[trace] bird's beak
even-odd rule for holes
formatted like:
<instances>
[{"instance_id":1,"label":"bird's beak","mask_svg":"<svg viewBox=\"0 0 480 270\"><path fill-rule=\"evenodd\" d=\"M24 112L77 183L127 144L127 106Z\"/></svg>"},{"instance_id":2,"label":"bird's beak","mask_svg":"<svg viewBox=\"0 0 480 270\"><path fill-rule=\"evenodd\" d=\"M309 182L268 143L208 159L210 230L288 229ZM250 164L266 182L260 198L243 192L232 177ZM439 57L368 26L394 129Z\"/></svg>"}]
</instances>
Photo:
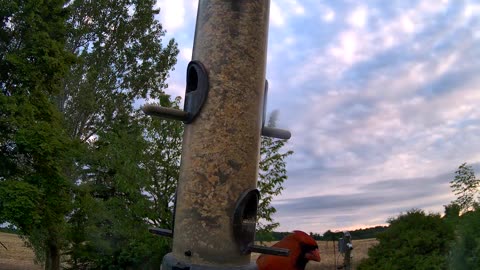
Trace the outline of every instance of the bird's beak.
<instances>
[{"instance_id":1,"label":"bird's beak","mask_svg":"<svg viewBox=\"0 0 480 270\"><path fill-rule=\"evenodd\" d=\"M319 249L318 248L314 250L305 254L305 258L308 260L312 260L315 261L320 262L321 258L320 257Z\"/></svg>"}]
</instances>

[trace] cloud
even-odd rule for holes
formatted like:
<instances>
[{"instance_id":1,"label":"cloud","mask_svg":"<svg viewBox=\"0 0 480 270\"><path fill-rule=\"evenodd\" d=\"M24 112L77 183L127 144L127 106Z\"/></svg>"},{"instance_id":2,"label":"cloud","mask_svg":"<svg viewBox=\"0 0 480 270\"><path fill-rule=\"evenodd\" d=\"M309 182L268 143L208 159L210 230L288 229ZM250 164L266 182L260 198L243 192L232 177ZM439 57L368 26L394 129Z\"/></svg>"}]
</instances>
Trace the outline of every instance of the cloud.
<instances>
[{"instance_id":1,"label":"cloud","mask_svg":"<svg viewBox=\"0 0 480 270\"><path fill-rule=\"evenodd\" d=\"M299 1L295 0L277 0L270 2L270 23L273 27L278 28L283 28L287 26L288 22L297 17L303 17L307 12L304 7Z\"/></svg>"},{"instance_id":2,"label":"cloud","mask_svg":"<svg viewBox=\"0 0 480 270\"><path fill-rule=\"evenodd\" d=\"M327 51L329 58L333 58L337 60L337 62L342 62L347 65L351 65L362 60L367 58L367 55L362 53L362 51L366 52L369 50L364 50L361 48L363 39L359 33L354 31L346 31L339 34L338 43L335 45L330 47Z\"/></svg>"},{"instance_id":3,"label":"cloud","mask_svg":"<svg viewBox=\"0 0 480 270\"><path fill-rule=\"evenodd\" d=\"M280 109L279 127L290 129L293 136L286 146L296 152L287 161L288 180L282 195L274 200L278 210L275 219L281 223L281 229L302 229L320 232L325 230L384 224L387 219L413 207L424 208L430 211L443 211L442 206L451 200L448 182L457 166L464 162L475 163L480 161L480 80L477 75L480 68L480 20L475 15L480 7L475 1L454 2L433 0L411 1L394 0L388 3L371 1L366 5L341 0L331 2L280 0L271 2L267 74L270 86L268 110ZM186 14L195 12L197 2L173 1L163 0L162 11L167 12L168 5L173 5L178 18L172 18L173 34L181 49L176 70L170 74L168 94L183 96L186 65L191 57L195 18Z\"/></svg>"},{"instance_id":4,"label":"cloud","mask_svg":"<svg viewBox=\"0 0 480 270\"><path fill-rule=\"evenodd\" d=\"M190 3L191 4L190 7L191 11L195 11L196 13L198 6L198 4L199 0L191 0Z\"/></svg>"},{"instance_id":5,"label":"cloud","mask_svg":"<svg viewBox=\"0 0 480 270\"><path fill-rule=\"evenodd\" d=\"M339 79L343 73L354 67L355 65L372 59L380 54L413 40L416 34L420 33L424 29L434 24L433 18L445 12L446 4L442 3L433 4L428 1L421 1L417 5L405 10L398 11L392 18L387 18L380 16L381 12L375 11L371 11L367 6L359 6L354 8L347 16L346 21L349 27L341 29L335 37L328 43L311 52L305 59L306 62L301 64L301 70L300 75L296 76L293 81L297 83L306 81L312 79L316 76L322 76L335 79ZM372 23L366 27L371 13L372 13ZM314 67L322 67L321 71Z\"/></svg>"},{"instance_id":6,"label":"cloud","mask_svg":"<svg viewBox=\"0 0 480 270\"><path fill-rule=\"evenodd\" d=\"M479 162L480 136L480 109L476 104L480 103L479 80L476 75L480 67L478 43L467 23L457 22L454 26L441 22L445 19L463 17L463 7L450 12L447 18L445 6L430 7L423 2L417 5L418 10L409 7L403 14L390 18L375 18L376 13L371 11L373 20L360 29L349 25L333 37L326 45L306 54L305 62L300 61L293 69L287 89L295 89L285 102L292 107L284 112L286 126L291 129L293 136L289 143L295 154L289 159L288 168L289 179L279 205L279 221L290 226L294 220L285 217L293 214L295 207L307 207L297 214L312 217L305 221L305 226L327 224L333 228L358 224L373 224L381 217L394 216L410 207L416 207L439 211L451 198L447 185L443 190L437 189L426 195L423 186L432 187L427 181L431 176L453 172L458 165L466 161L470 163ZM414 190L414 183L422 185L409 194L386 189L375 191L374 184L396 177L395 185L405 185ZM324 200L342 200L364 208L365 218L339 204L328 203ZM350 217L350 223L334 221L334 211L343 218ZM312 206L322 208L321 212L308 208L303 198L308 198ZM382 199L366 194L369 188L373 193L384 194ZM385 206L372 210L373 204L385 201ZM442 177L447 183L452 178ZM292 100L292 94L300 98ZM348 199L350 195L358 199Z\"/></svg>"},{"instance_id":7,"label":"cloud","mask_svg":"<svg viewBox=\"0 0 480 270\"><path fill-rule=\"evenodd\" d=\"M366 24L368 19L368 11L367 7L363 6L359 6L361 7L358 7L354 10L351 13L347 18L347 22L352 26L356 28L361 28L365 27Z\"/></svg>"},{"instance_id":8,"label":"cloud","mask_svg":"<svg viewBox=\"0 0 480 270\"><path fill-rule=\"evenodd\" d=\"M304 6L300 4L297 0L291 0L287 1L288 5L290 6L286 8L289 10L292 10L294 14L298 16L302 16L305 14L305 10Z\"/></svg>"},{"instance_id":9,"label":"cloud","mask_svg":"<svg viewBox=\"0 0 480 270\"><path fill-rule=\"evenodd\" d=\"M184 26L185 22L185 4L184 0L174 0L176 1L168 0L157 0L157 6L159 6L161 10L160 15L160 21L163 25L165 29L170 32L174 32L180 29Z\"/></svg>"},{"instance_id":10,"label":"cloud","mask_svg":"<svg viewBox=\"0 0 480 270\"><path fill-rule=\"evenodd\" d=\"M309 231L324 232L329 229L359 228L359 223L363 226L372 226L386 223L388 219L413 208L420 208L428 211L443 212L443 205L448 204L453 198L447 182L454 176L450 173L428 178L394 179L363 184L354 192L347 192L305 197L276 201L274 205L277 209L278 219L286 230L302 229Z\"/></svg>"},{"instance_id":11,"label":"cloud","mask_svg":"<svg viewBox=\"0 0 480 270\"><path fill-rule=\"evenodd\" d=\"M180 49L180 56L182 60L189 62L192 58L193 49L190 47L184 47Z\"/></svg>"},{"instance_id":12,"label":"cloud","mask_svg":"<svg viewBox=\"0 0 480 270\"><path fill-rule=\"evenodd\" d=\"M473 17L474 15L479 13L480 11L480 4L476 3L472 3L470 0L465 6L463 12L463 17L464 15L466 19L469 19Z\"/></svg>"},{"instance_id":13,"label":"cloud","mask_svg":"<svg viewBox=\"0 0 480 270\"><path fill-rule=\"evenodd\" d=\"M175 83L169 83L169 85L165 92L173 97L175 97L179 96L184 97L185 93L185 86L181 84ZM182 98L182 105L184 100Z\"/></svg>"},{"instance_id":14,"label":"cloud","mask_svg":"<svg viewBox=\"0 0 480 270\"><path fill-rule=\"evenodd\" d=\"M303 114L296 115L298 123L311 123L307 126L300 124L293 126L294 137L292 140L293 148L302 151L308 151L310 156L322 157L323 167L332 168L337 166L362 167L374 180L390 176L398 177L402 174L406 177L417 176L422 172L431 173L453 160L449 159L443 160L445 154L439 156L440 151L450 150L450 158L453 153L459 153L455 160L460 161L459 157L471 158L466 153L475 154L474 150L468 152L468 146L460 138L468 137L474 140L475 134L464 134L466 127L480 127L480 110L477 105L480 101L480 94L476 88L480 84L480 80L476 79L467 84L455 87L451 92L427 98L414 95L416 93L400 92L403 85L407 89L418 86L421 90L422 85L415 82L408 82L408 77L400 73L398 80L402 81L397 94L383 93L384 86L395 86L397 82L391 80L381 84L372 83L363 91L332 95L328 93L311 98L312 104L322 104L322 106L313 106ZM449 147L448 143L437 145L438 141L457 141L458 150ZM456 125L470 119L470 124L462 128ZM374 155L370 157L364 155L365 150ZM369 165L376 161L378 165ZM393 92L398 89L393 87Z\"/></svg>"},{"instance_id":15,"label":"cloud","mask_svg":"<svg viewBox=\"0 0 480 270\"><path fill-rule=\"evenodd\" d=\"M275 1L272 1L270 7L270 14L269 19L270 17L270 22L273 26L280 27L284 26L286 20L284 11L283 11Z\"/></svg>"},{"instance_id":16,"label":"cloud","mask_svg":"<svg viewBox=\"0 0 480 270\"><path fill-rule=\"evenodd\" d=\"M335 12L333 10L326 8L323 12L322 19L326 22L332 22L335 18Z\"/></svg>"}]
</instances>

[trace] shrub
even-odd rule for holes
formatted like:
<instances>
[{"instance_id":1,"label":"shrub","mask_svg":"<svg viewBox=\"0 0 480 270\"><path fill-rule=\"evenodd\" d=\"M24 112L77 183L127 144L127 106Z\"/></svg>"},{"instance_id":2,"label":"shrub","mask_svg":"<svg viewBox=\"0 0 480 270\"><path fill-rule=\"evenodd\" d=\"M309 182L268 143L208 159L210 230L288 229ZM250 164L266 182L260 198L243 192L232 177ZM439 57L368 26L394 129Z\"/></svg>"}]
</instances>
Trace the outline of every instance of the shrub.
<instances>
[{"instance_id":1,"label":"shrub","mask_svg":"<svg viewBox=\"0 0 480 270\"><path fill-rule=\"evenodd\" d=\"M451 226L441 218L439 214L425 214L424 211L414 209L393 219L389 220L390 226L386 231L378 235L379 244L368 250L369 258L362 261L358 268L359 270L378 269L387 269L391 270L402 269L447 269L447 263L446 257L449 247L449 243L453 238L454 234Z\"/></svg>"}]
</instances>

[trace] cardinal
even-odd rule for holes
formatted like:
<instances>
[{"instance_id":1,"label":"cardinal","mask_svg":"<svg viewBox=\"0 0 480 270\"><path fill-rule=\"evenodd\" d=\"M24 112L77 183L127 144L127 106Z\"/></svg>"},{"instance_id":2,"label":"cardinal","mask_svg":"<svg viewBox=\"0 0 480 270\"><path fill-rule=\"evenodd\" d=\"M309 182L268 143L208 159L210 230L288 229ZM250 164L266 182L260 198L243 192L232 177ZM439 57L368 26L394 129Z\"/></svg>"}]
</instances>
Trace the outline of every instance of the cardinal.
<instances>
[{"instance_id":1,"label":"cardinal","mask_svg":"<svg viewBox=\"0 0 480 270\"><path fill-rule=\"evenodd\" d=\"M290 249L289 257L285 257L270 255L261 255L257 260L258 270L304 270L309 260L320 262L320 255L317 243L313 238L304 232L300 231L294 231L293 233L287 236L273 246L274 247Z\"/></svg>"}]
</instances>

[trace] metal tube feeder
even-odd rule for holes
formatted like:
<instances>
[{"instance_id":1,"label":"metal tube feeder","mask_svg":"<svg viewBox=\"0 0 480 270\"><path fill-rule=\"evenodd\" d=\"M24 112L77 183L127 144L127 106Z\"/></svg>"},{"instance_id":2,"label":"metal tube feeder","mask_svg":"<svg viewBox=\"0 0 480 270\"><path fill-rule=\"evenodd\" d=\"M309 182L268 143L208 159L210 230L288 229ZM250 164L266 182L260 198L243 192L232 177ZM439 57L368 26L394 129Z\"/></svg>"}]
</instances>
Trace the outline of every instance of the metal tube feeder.
<instances>
[{"instance_id":1,"label":"metal tube feeder","mask_svg":"<svg viewBox=\"0 0 480 270\"><path fill-rule=\"evenodd\" d=\"M191 270L230 269L257 269L250 261L250 251L284 256L288 255L288 250L254 246L255 226L259 194L256 189L261 135L289 139L289 131L264 127L267 83L265 79L269 10L270 0L199 0L192 60L188 66L184 111L149 105L143 107L144 113L164 118L183 121L185 125L180 172L175 207L174 231L151 228L150 232L164 236L173 236L173 251L165 256L161 266L164 270L187 269Z\"/></svg>"}]
</instances>

